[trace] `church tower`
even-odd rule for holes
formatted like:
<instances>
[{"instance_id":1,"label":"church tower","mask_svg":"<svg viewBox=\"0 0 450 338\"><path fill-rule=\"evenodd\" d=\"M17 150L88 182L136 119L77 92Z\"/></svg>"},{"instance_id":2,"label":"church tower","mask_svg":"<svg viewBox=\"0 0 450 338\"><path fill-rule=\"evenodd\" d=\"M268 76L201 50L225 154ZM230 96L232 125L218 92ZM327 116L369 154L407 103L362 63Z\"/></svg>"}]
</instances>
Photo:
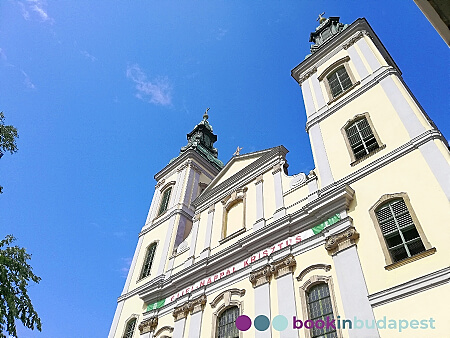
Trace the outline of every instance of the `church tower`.
<instances>
[{"instance_id":1,"label":"church tower","mask_svg":"<svg viewBox=\"0 0 450 338\"><path fill-rule=\"evenodd\" d=\"M118 303L112 326L108 337L122 337L126 331L132 332L138 327L138 315L147 310L147 306L137 297L129 299L130 294L137 294L144 284L148 285L149 280L155 289L165 280L169 279L174 268L175 257L189 253L189 241L193 223L194 211L191 203L205 188L223 167L223 163L218 159L218 151L213 145L218 140L208 120L208 108L204 114L202 119L187 136L187 145L181 148L179 155L170 161L170 163L155 175L156 184L154 194L145 224L139 234L139 239L122 293L125 297L119 297ZM154 307L160 307L165 305L161 302Z\"/></svg>"}]
</instances>

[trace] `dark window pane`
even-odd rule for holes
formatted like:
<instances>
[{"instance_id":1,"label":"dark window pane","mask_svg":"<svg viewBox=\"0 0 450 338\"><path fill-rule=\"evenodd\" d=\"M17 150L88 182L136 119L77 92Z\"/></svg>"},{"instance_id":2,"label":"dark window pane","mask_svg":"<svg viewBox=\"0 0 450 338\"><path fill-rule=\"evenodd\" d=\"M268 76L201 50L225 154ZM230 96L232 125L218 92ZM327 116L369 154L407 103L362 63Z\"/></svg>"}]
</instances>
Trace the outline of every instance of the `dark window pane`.
<instances>
[{"instance_id":1,"label":"dark window pane","mask_svg":"<svg viewBox=\"0 0 450 338\"><path fill-rule=\"evenodd\" d=\"M233 306L225 310L219 317L217 321L218 322L217 333L217 338L239 338L239 332L235 325L235 321L239 314L239 310L237 306Z\"/></svg>"},{"instance_id":2,"label":"dark window pane","mask_svg":"<svg viewBox=\"0 0 450 338\"><path fill-rule=\"evenodd\" d=\"M131 338L133 335L136 323L136 319L135 318L128 321L123 338Z\"/></svg>"},{"instance_id":3,"label":"dark window pane","mask_svg":"<svg viewBox=\"0 0 450 338\"><path fill-rule=\"evenodd\" d=\"M165 212L167 209L172 189L171 187L164 191L163 195L160 205L160 207L158 212L158 216Z\"/></svg>"}]
</instances>

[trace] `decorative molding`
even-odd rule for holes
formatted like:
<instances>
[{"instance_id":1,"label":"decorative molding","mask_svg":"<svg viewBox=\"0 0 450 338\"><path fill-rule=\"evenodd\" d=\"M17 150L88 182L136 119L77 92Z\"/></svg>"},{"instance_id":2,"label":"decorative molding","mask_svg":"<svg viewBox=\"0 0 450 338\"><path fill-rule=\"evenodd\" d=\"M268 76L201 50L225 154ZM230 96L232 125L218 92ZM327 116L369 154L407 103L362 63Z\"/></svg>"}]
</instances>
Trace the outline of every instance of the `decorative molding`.
<instances>
[{"instance_id":1,"label":"decorative molding","mask_svg":"<svg viewBox=\"0 0 450 338\"><path fill-rule=\"evenodd\" d=\"M293 255L289 254L288 256L284 258L272 263L270 269L275 278L276 279L283 276L287 274L293 273L294 270L296 266L296 261Z\"/></svg>"},{"instance_id":2,"label":"decorative molding","mask_svg":"<svg viewBox=\"0 0 450 338\"><path fill-rule=\"evenodd\" d=\"M270 265L266 265L266 266L258 270L251 272L249 279L252 284L253 288L257 287L264 284L269 283L271 278L272 273Z\"/></svg>"},{"instance_id":3,"label":"decorative molding","mask_svg":"<svg viewBox=\"0 0 450 338\"><path fill-rule=\"evenodd\" d=\"M199 214L195 214L192 219L194 223L195 222L200 221L201 215L201 213L197 213Z\"/></svg>"},{"instance_id":4,"label":"decorative molding","mask_svg":"<svg viewBox=\"0 0 450 338\"><path fill-rule=\"evenodd\" d=\"M172 333L174 330L174 328L169 326L164 326L161 328L156 332L154 337L157 337L165 331L168 331L168 333Z\"/></svg>"},{"instance_id":5,"label":"decorative molding","mask_svg":"<svg viewBox=\"0 0 450 338\"><path fill-rule=\"evenodd\" d=\"M272 174L274 175L282 170L282 165L279 163L273 166Z\"/></svg>"},{"instance_id":6,"label":"decorative molding","mask_svg":"<svg viewBox=\"0 0 450 338\"><path fill-rule=\"evenodd\" d=\"M221 237L220 241L224 241L232 238L244 232L246 228L246 193L248 189L247 187L237 189L229 195L224 198L221 202L223 206L222 226ZM241 202L243 203L242 223L242 227L236 231L228 235L228 213L232 207Z\"/></svg>"},{"instance_id":7,"label":"decorative molding","mask_svg":"<svg viewBox=\"0 0 450 338\"><path fill-rule=\"evenodd\" d=\"M395 286L391 288L374 293L368 296L369 301L372 307L376 307L394 301L404 298L435 287L450 283L450 267L445 268L406 282Z\"/></svg>"},{"instance_id":8,"label":"decorative molding","mask_svg":"<svg viewBox=\"0 0 450 338\"><path fill-rule=\"evenodd\" d=\"M347 49L355 43L365 35L370 36L368 32L364 30L357 32L342 44L342 48L346 50Z\"/></svg>"},{"instance_id":9,"label":"decorative molding","mask_svg":"<svg viewBox=\"0 0 450 338\"><path fill-rule=\"evenodd\" d=\"M298 80L299 84L303 83L306 80L313 74L317 72L317 68L318 67L314 66L312 67L300 75Z\"/></svg>"},{"instance_id":10,"label":"decorative molding","mask_svg":"<svg viewBox=\"0 0 450 338\"><path fill-rule=\"evenodd\" d=\"M331 270L331 265L323 264L315 264L308 267L301 271L299 275L296 278L296 280L300 282L308 273L314 270L321 269L325 270L325 272L327 272Z\"/></svg>"},{"instance_id":11,"label":"decorative molding","mask_svg":"<svg viewBox=\"0 0 450 338\"><path fill-rule=\"evenodd\" d=\"M141 335L146 333L153 332L156 328L158 324L158 317L152 317L141 322L138 327Z\"/></svg>"},{"instance_id":12,"label":"decorative molding","mask_svg":"<svg viewBox=\"0 0 450 338\"><path fill-rule=\"evenodd\" d=\"M240 289L235 288L231 289L224 291L214 298L214 299L210 304L212 308L215 308L222 299L224 300L229 299L234 295L241 297L242 297L245 295L246 291L245 289Z\"/></svg>"},{"instance_id":13,"label":"decorative molding","mask_svg":"<svg viewBox=\"0 0 450 338\"><path fill-rule=\"evenodd\" d=\"M190 312L191 315L204 310L205 307L207 302L207 298L204 294L199 297L193 300L188 302L188 305Z\"/></svg>"},{"instance_id":14,"label":"decorative molding","mask_svg":"<svg viewBox=\"0 0 450 338\"><path fill-rule=\"evenodd\" d=\"M158 190L160 186L161 187L165 182L165 179L164 178L160 180L160 182L159 180L155 186L155 190Z\"/></svg>"},{"instance_id":15,"label":"decorative molding","mask_svg":"<svg viewBox=\"0 0 450 338\"><path fill-rule=\"evenodd\" d=\"M175 308L172 314L174 318L174 321L177 321L187 317L189 313L189 304L187 303L184 304Z\"/></svg>"},{"instance_id":16,"label":"decorative molding","mask_svg":"<svg viewBox=\"0 0 450 338\"><path fill-rule=\"evenodd\" d=\"M355 245L355 241L359 238L359 234L356 230L352 225L351 227L342 232L328 237L325 242L325 247L328 252L334 255L343 250Z\"/></svg>"}]
</instances>

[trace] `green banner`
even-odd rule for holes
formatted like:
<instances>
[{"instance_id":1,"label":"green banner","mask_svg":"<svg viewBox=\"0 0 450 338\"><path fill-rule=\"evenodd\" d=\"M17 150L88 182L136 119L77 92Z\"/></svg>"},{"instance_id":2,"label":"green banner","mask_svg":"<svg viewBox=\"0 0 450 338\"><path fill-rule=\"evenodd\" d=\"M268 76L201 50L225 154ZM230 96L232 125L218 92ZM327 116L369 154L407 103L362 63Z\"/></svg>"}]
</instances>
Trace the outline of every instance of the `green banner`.
<instances>
[{"instance_id":1,"label":"green banner","mask_svg":"<svg viewBox=\"0 0 450 338\"><path fill-rule=\"evenodd\" d=\"M163 299L161 300L160 300L154 303L150 304L147 305L147 307L146 311L149 311L161 308L163 305L164 307L165 301L167 299Z\"/></svg>"},{"instance_id":2,"label":"green banner","mask_svg":"<svg viewBox=\"0 0 450 338\"><path fill-rule=\"evenodd\" d=\"M323 222L316 226L312 228L312 231L316 234L320 233L324 228L333 224L337 223L340 219L340 214L335 214L335 215Z\"/></svg>"}]
</instances>

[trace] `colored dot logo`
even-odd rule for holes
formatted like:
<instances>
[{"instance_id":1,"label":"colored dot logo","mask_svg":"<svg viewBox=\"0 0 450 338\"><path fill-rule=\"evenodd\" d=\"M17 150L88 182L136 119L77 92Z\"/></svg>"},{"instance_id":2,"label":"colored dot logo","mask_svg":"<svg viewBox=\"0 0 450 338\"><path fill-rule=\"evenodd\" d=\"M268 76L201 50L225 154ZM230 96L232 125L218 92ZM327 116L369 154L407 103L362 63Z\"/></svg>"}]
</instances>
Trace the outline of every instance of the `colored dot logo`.
<instances>
[{"instance_id":1,"label":"colored dot logo","mask_svg":"<svg viewBox=\"0 0 450 338\"><path fill-rule=\"evenodd\" d=\"M267 330L270 326L270 320L267 316L263 315L258 315L255 319L253 323L254 326L257 331L263 331ZM283 331L287 329L288 325L288 319L282 315L278 315L272 319L272 327L277 331ZM238 330L242 331L246 331L250 329L252 325L252 321L249 317L245 315L241 315L236 319L235 324Z\"/></svg>"}]
</instances>

